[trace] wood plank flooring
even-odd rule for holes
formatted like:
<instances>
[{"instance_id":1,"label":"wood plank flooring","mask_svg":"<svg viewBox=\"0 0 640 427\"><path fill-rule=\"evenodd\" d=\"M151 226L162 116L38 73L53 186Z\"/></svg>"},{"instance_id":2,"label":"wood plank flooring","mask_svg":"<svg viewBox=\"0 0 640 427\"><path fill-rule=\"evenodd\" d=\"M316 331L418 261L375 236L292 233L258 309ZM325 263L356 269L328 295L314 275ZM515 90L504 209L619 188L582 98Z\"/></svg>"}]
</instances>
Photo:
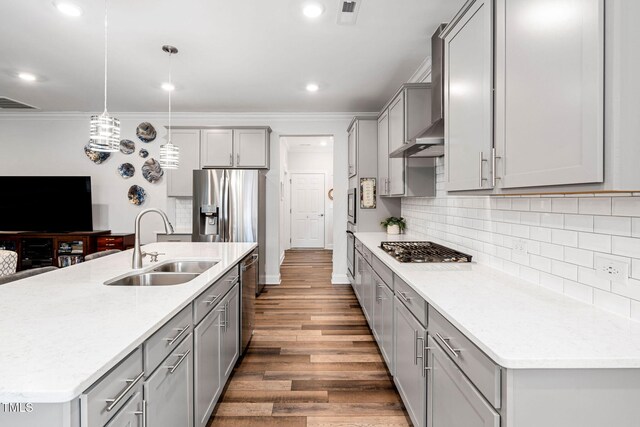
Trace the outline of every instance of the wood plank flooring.
<instances>
[{"instance_id":1,"label":"wood plank flooring","mask_svg":"<svg viewBox=\"0 0 640 427\"><path fill-rule=\"evenodd\" d=\"M323 250L289 250L286 254L281 272L282 284L277 287L267 287L256 303L256 330L246 355L237 366L213 414L209 427L234 426L286 427L411 426L410 421L381 356L351 287L343 285L331 285L332 252Z\"/></svg>"}]
</instances>

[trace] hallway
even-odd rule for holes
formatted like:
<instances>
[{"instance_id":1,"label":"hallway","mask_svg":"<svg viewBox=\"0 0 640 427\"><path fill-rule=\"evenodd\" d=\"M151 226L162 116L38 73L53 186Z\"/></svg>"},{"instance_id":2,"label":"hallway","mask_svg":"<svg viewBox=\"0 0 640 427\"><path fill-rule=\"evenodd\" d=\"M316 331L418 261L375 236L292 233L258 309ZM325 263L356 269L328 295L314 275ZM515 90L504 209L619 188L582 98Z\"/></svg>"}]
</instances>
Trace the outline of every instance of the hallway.
<instances>
[{"instance_id":1,"label":"hallway","mask_svg":"<svg viewBox=\"0 0 640 427\"><path fill-rule=\"evenodd\" d=\"M324 250L288 250L282 268L282 284L278 287L268 287L256 302L256 329L247 353L236 369L213 414L210 427L227 426L316 426L409 426L410 422L367 325L351 287L344 285L331 286L332 252Z\"/></svg>"}]
</instances>

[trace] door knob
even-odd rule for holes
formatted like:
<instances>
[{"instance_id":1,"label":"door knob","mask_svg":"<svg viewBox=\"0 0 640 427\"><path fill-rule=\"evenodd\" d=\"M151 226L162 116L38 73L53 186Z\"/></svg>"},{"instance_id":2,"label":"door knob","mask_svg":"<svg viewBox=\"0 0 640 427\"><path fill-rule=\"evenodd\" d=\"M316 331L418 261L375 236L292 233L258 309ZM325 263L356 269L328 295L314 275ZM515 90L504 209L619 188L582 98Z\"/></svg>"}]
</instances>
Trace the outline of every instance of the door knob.
<instances>
[{"instance_id":1,"label":"door knob","mask_svg":"<svg viewBox=\"0 0 640 427\"><path fill-rule=\"evenodd\" d=\"M324 214L319 214L320 217L324 217Z\"/></svg>"}]
</instances>

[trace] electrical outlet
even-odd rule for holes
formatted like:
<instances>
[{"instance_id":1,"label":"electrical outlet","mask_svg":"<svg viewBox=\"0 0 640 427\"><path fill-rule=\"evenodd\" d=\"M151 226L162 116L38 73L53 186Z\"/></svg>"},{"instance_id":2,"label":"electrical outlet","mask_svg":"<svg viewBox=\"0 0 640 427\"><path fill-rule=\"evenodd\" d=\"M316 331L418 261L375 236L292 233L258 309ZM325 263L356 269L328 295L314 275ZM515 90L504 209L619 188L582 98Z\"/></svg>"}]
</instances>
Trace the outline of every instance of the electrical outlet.
<instances>
[{"instance_id":1,"label":"electrical outlet","mask_svg":"<svg viewBox=\"0 0 640 427\"><path fill-rule=\"evenodd\" d=\"M528 243L526 240L520 239L515 239L513 242L513 248L512 248L514 252L520 255L524 255L528 254Z\"/></svg>"},{"instance_id":2,"label":"electrical outlet","mask_svg":"<svg viewBox=\"0 0 640 427\"><path fill-rule=\"evenodd\" d=\"M597 276L620 284L627 284L629 276L629 263L601 256L595 256L595 267Z\"/></svg>"}]
</instances>

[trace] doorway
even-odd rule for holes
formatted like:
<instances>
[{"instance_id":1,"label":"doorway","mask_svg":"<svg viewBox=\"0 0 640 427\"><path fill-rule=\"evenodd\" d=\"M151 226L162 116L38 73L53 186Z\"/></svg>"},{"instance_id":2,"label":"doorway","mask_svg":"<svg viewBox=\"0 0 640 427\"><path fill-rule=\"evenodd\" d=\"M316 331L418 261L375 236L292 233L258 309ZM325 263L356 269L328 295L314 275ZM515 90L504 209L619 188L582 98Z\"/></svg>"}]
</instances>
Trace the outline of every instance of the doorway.
<instances>
[{"instance_id":1,"label":"doorway","mask_svg":"<svg viewBox=\"0 0 640 427\"><path fill-rule=\"evenodd\" d=\"M324 203L325 177L325 173L291 173L291 248L324 248L325 232L325 208Z\"/></svg>"}]
</instances>

